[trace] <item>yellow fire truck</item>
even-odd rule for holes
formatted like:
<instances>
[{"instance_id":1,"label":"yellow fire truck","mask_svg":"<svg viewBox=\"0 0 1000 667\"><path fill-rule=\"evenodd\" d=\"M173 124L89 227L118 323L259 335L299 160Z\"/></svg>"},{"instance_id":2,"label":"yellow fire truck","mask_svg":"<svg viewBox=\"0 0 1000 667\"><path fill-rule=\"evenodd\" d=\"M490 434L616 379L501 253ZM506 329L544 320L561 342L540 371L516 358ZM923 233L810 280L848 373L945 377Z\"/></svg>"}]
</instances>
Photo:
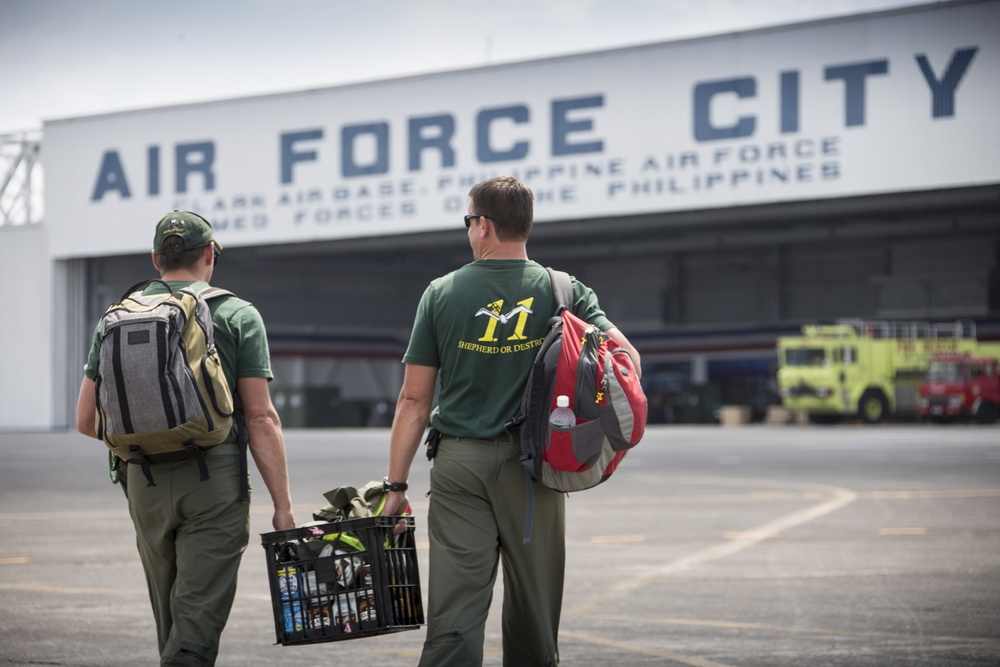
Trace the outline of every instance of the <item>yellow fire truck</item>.
<instances>
[{"instance_id":1,"label":"yellow fire truck","mask_svg":"<svg viewBox=\"0 0 1000 667\"><path fill-rule=\"evenodd\" d=\"M791 411L805 411L813 421L831 421L843 417L859 417L869 423L876 423L894 414L916 414L917 391L935 353L967 353L1000 357L1000 343L982 343L976 340L975 324L970 322L942 323L842 320L833 325L805 325L800 336L780 337L777 342L779 367L777 378L782 404Z\"/></svg>"}]
</instances>

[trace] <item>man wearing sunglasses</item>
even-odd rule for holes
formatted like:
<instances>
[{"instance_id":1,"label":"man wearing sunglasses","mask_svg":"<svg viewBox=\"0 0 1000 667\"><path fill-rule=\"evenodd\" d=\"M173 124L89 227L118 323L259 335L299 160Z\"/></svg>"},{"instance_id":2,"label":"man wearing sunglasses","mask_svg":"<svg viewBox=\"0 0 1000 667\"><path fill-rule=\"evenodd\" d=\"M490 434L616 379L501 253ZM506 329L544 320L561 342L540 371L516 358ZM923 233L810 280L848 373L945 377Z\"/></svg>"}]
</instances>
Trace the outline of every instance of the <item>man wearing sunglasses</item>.
<instances>
[{"instance_id":1,"label":"man wearing sunglasses","mask_svg":"<svg viewBox=\"0 0 1000 667\"><path fill-rule=\"evenodd\" d=\"M118 476L127 497L157 628L161 665L215 665L221 635L235 597L238 568L249 539L249 498L241 498L248 485L244 451L238 445L238 427L236 423L223 443L204 450L200 463L191 458L150 463L150 484L137 469L115 458ZM267 385L272 376L265 329L260 314L250 303L228 293L208 299L215 343L231 393L242 401L250 450L275 506L271 524L277 530L294 528L284 443L278 415L271 402ZM189 287L199 291L208 287L222 251L207 220L195 213L174 210L160 220L154 234L152 262L172 290ZM77 428L82 434L95 437L96 382L100 365L101 324L96 328L78 399ZM166 287L154 282L145 293L165 293ZM200 465L205 465L205 480Z\"/></svg>"},{"instance_id":2,"label":"man wearing sunglasses","mask_svg":"<svg viewBox=\"0 0 1000 667\"><path fill-rule=\"evenodd\" d=\"M504 423L517 412L530 369L556 304L546 268L528 258L526 244L533 224L533 193L515 178L499 177L474 185L464 221L474 261L430 283L420 301L404 361L405 374L392 425L385 514L392 515L405 511L408 473L428 422L441 435L432 466L428 529L430 549L427 633L419 666L425 667L482 665L485 626L498 566L502 566L504 581L503 621L503 664L507 667L558 666L557 636L562 604L565 552L565 495L536 483L534 490L534 528L531 542L523 544L527 481L517 457L517 444L504 431ZM638 352L604 314L592 289L573 279L574 313L609 334L631 354L637 371L641 374ZM437 380L441 379L437 406L433 405Z\"/></svg>"}]
</instances>

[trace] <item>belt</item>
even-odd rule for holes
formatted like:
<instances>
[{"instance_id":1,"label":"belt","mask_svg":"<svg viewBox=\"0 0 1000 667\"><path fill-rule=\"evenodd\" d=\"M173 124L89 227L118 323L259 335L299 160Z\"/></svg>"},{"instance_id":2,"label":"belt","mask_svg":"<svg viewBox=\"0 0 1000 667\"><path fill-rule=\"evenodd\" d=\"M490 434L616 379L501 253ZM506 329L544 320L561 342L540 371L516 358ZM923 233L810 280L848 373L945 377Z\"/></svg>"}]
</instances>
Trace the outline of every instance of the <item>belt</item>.
<instances>
[{"instance_id":1,"label":"belt","mask_svg":"<svg viewBox=\"0 0 1000 667\"><path fill-rule=\"evenodd\" d=\"M485 445L510 445L510 436L506 434L501 435L494 438L482 439L484 438L474 438L448 435L446 434L442 434L441 439L465 443Z\"/></svg>"}]
</instances>

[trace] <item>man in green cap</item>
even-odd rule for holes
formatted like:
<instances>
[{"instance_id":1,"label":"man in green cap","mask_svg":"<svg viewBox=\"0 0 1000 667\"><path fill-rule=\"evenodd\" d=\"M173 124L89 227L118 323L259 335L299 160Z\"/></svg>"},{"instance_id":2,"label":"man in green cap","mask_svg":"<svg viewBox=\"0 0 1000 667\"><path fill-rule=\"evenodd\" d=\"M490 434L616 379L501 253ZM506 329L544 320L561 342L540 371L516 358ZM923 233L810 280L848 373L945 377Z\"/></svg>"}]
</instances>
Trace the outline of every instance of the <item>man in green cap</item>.
<instances>
[{"instance_id":1,"label":"man in green cap","mask_svg":"<svg viewBox=\"0 0 1000 667\"><path fill-rule=\"evenodd\" d=\"M156 485L147 484L142 475L135 475L132 485L127 484L129 465L119 464L119 476L126 493L157 626L161 665L215 665L220 639L235 596L238 568L249 539L249 503L240 499L247 480L238 445L238 432L236 423L225 442L203 451L209 474L205 481L194 458L151 464ZM250 451L271 497L274 509L272 524L277 531L294 528L284 443L279 418L268 393L268 381L272 379L265 327L258 311L248 302L229 294L209 299L215 341L230 390L242 400ZM197 291L207 289L222 250L208 221L195 213L174 210L157 223L151 261L172 290L189 287ZM96 379L99 372L101 328L98 324L86 365L77 405L77 428L81 433L96 438ZM166 292L164 286L154 283L146 293Z\"/></svg>"}]
</instances>

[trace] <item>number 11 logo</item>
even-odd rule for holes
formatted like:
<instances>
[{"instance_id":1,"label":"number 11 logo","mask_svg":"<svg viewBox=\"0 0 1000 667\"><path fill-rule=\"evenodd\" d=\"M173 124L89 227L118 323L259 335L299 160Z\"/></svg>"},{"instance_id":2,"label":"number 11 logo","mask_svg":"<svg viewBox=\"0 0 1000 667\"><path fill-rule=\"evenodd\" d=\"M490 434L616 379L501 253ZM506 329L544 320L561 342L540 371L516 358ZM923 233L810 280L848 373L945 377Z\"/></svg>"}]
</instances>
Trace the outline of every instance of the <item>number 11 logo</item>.
<instances>
[{"instance_id":1,"label":"number 11 logo","mask_svg":"<svg viewBox=\"0 0 1000 667\"><path fill-rule=\"evenodd\" d=\"M526 325L528 315L533 314L530 307L533 302L533 297L517 302L517 306L507 313L502 315L504 300L494 301L478 311L475 316L486 315L489 319L484 335L479 338L479 342L497 342L496 331L497 323L506 324L517 315L514 333L507 337L507 340L525 340L524 329Z\"/></svg>"}]
</instances>

